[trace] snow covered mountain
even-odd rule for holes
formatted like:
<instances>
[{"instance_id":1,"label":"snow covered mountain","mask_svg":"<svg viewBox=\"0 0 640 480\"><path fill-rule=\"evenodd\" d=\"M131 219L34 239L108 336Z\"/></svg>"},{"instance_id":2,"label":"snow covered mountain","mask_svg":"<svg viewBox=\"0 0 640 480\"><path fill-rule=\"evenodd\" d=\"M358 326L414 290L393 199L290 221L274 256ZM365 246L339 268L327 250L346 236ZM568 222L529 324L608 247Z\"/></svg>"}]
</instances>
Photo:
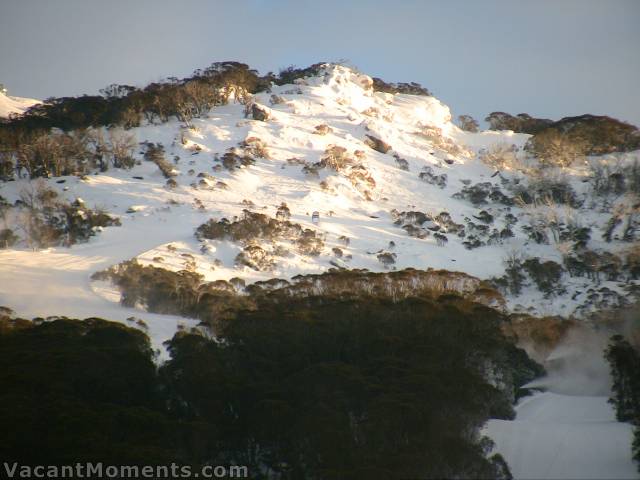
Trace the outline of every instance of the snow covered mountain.
<instances>
[{"instance_id":1,"label":"snow covered mountain","mask_svg":"<svg viewBox=\"0 0 640 480\"><path fill-rule=\"evenodd\" d=\"M41 102L39 100L5 95L5 94L0 92L0 118L8 118L12 114L21 114L30 107Z\"/></svg>"},{"instance_id":2,"label":"snow covered mountain","mask_svg":"<svg viewBox=\"0 0 640 480\"><path fill-rule=\"evenodd\" d=\"M634 207L624 193L603 200L594 193L593 169L628 169L640 160L640 151L594 157L581 164L552 169L542 178L533 176L531 161L523 148L531 135L506 131L464 132L453 123L450 109L434 97L375 92L372 78L340 65L327 65L315 76L305 78L214 109L187 125L174 119L164 124L148 124L128 130L140 144L132 169L114 168L88 175L57 177L41 180L61 198L104 210L119 219L121 226L107 227L85 244L34 251L28 248L19 213L5 215L4 224L21 238L12 248L0 250L0 304L31 317L55 314L79 317L98 315L125 322L132 317L143 317L157 348L182 325L196 325L196 320L150 313L119 305L120 295L108 282L91 280L92 274L128 260L176 271L185 269L201 274L208 281L242 278L246 283L325 272L332 268L365 269L382 272L407 268L458 271L493 283L504 296L493 304L509 312L571 316L581 320L593 312L630 303L639 283L629 269L633 243L624 238L635 225ZM553 427L540 426L535 440L526 446L529 464L515 446L510 426L492 424L489 430L517 474L546 474L531 466L531 448L546 458L545 439L559 435L578 437L589 434L588 428L558 426L562 419L549 414ZM309 246L301 234L239 237L194 232L206 222L214 232L240 222L250 213L287 220L314 238ZM610 438L629 440L631 430L616 426L604 396L585 397L584 415L570 415L570 423L609 422ZM564 413L571 397L550 392L529 399L519 408L520 422L535 420L535 402L554 403ZM0 184L0 196L13 206L36 183L23 178ZM0 96L0 117L23 110L36 101ZM617 475L634 475L629 456L614 448L624 466ZM571 253L576 242L587 242L592 256L584 259ZM155 149L165 159L161 162L145 161L145 152ZM575 476L576 471L564 466L547 474ZM523 192L541 192L534 198L523 198ZM499 153L510 161L490 161Z\"/></svg>"},{"instance_id":3,"label":"snow covered mountain","mask_svg":"<svg viewBox=\"0 0 640 480\"><path fill-rule=\"evenodd\" d=\"M128 239L139 262L176 270L184 268L185 257L193 260L193 269L210 281L240 277L247 282L322 272L332 268L364 268L374 271L409 268L462 271L484 280L504 276L509 258L538 259L541 265L560 267L556 284L540 291L545 279L525 278L520 292L511 294L506 287L505 296L509 310L544 315L584 315L594 309L623 304L636 281L621 272L588 272L584 275L573 275L561 266L574 239L569 229L588 228L590 250L610 252L623 262L630 244L621 240L623 224L607 242L602 236L613 215L594 203L589 168L583 164L550 172L547 185L507 166L499 173L481 160L482 152L508 145L518 156L529 135L504 131L465 132L452 123L450 109L433 97L373 92L371 78L340 66L328 66L322 74L254 96L254 105L269 116L266 122L245 117L245 105L236 102L216 108L205 118L193 119L190 129L176 121L131 129L138 141L162 145L172 166L170 188L155 163L140 161L130 170L115 169L95 175L48 180L48 184L71 202L80 197L89 205L101 207L120 218L123 227L102 234L88 245L61 250L66 256L80 249L96 248L106 235ZM285 239L261 244L269 266L253 268L234 261L243 250L242 242L195 239L194 230L209 219L238 219L246 209L274 217L284 202L290 221L317 232L323 239L317 255L303 254ZM563 186L577 198L563 204L546 195L527 203L518 200L523 188L547 188L552 193ZM28 182L21 180L1 185L0 194L13 204ZM605 167L638 161L638 151L598 159ZM139 224L167 225L162 242L139 233ZM113 263L124 260L118 249L99 250ZM238 157L251 155L251 165L232 165ZM537 224L546 241L535 242ZM616 206L623 208L628 199L618 195ZM523 266L535 275L535 260ZM338 157L335 165L326 164L329 157ZM596 286L590 274L600 276Z\"/></svg>"}]
</instances>

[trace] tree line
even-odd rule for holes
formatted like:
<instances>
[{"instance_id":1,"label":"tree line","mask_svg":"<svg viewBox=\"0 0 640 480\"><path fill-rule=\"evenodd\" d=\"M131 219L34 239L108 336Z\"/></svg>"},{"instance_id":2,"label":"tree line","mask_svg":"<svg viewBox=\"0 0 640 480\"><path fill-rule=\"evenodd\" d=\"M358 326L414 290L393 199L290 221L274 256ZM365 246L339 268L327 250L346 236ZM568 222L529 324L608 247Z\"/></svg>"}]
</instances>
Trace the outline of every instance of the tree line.
<instances>
[{"instance_id":1,"label":"tree line","mask_svg":"<svg viewBox=\"0 0 640 480\"><path fill-rule=\"evenodd\" d=\"M479 433L488 418L514 418L512 403L517 389L543 371L501 333L502 316L496 311L459 298L408 298L396 303L382 298L351 299L317 297L281 302L263 297L257 309L239 309L217 326L214 339L201 332L179 332L167 344L171 358L156 370L148 339L141 331L99 319L79 321L62 318L28 321L0 314L0 401L6 408L0 409L0 452L7 461L53 465L79 461L100 461L118 464L247 464L252 478L290 479L429 478L510 478L508 467L500 455L491 455L492 442Z\"/></svg>"},{"instance_id":2,"label":"tree line","mask_svg":"<svg viewBox=\"0 0 640 480\"><path fill-rule=\"evenodd\" d=\"M604 356L609 362L613 381L612 395L609 401L614 407L618 421L632 423L635 427L632 448L634 461L639 462L639 472L640 470L640 351L621 335L615 335L611 339Z\"/></svg>"}]
</instances>

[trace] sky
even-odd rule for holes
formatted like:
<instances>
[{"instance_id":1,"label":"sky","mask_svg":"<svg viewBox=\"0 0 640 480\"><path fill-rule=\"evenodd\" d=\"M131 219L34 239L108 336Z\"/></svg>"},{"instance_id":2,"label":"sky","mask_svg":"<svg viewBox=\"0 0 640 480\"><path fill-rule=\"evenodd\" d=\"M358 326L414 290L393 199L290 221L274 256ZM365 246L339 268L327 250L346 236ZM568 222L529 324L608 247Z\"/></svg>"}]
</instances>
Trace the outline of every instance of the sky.
<instances>
[{"instance_id":1,"label":"sky","mask_svg":"<svg viewBox=\"0 0 640 480\"><path fill-rule=\"evenodd\" d=\"M346 61L363 72L390 81L414 81L423 84L452 109L453 115L470 114L481 121L491 111L525 112L537 117L556 118L587 113L609 115L640 126L640 1L636 0L467 0L400 0L390 1L358 0L234 0L230 1L196 0L0 0L0 83L4 83L12 95L39 98L97 93L99 89L112 83L141 85L170 76L184 76L215 61L234 60L245 62L264 73L292 65L305 66L322 61Z\"/></svg>"}]
</instances>

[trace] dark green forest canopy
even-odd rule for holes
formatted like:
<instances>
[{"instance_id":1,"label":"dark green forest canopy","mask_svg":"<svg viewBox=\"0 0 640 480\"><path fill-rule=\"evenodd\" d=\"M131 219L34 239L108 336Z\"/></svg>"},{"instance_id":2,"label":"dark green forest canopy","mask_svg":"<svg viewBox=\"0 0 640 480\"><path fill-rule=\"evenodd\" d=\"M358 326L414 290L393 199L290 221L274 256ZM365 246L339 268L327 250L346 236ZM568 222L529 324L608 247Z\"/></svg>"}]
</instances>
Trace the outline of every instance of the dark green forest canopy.
<instances>
[{"instance_id":1,"label":"dark green forest canopy","mask_svg":"<svg viewBox=\"0 0 640 480\"><path fill-rule=\"evenodd\" d=\"M621 335L614 335L611 340L604 354L610 365L613 383L611 397L609 401L615 409L617 420L621 422L628 422L634 425L634 438L632 446L633 457L636 462L640 461L640 351ZM640 462L638 468L640 469Z\"/></svg>"},{"instance_id":2,"label":"dark green forest canopy","mask_svg":"<svg viewBox=\"0 0 640 480\"><path fill-rule=\"evenodd\" d=\"M122 463L143 461L160 462L178 452L172 446L176 424L163 411L162 399L158 389L156 369L147 337L142 333L119 324L97 319L78 320L61 319L40 324L0 316L0 426L0 455L4 460L46 465L99 460Z\"/></svg>"},{"instance_id":3,"label":"dark green forest canopy","mask_svg":"<svg viewBox=\"0 0 640 480\"><path fill-rule=\"evenodd\" d=\"M4 458L31 463L59 463L83 460L137 463L248 464L252 478L265 478L279 471L287 478L495 477L505 472L501 458L486 459L491 442L479 437L479 430L488 417L512 418L511 404L517 387L541 373L541 369L500 333L501 315L488 308L450 297L439 300L411 299L395 302L379 299L301 299L285 304L263 300L258 310L239 310L219 325L216 340L194 333L179 333L167 344L171 357L157 372L147 338L139 331L99 319L80 321L63 319L37 324L5 318L0 322L0 371L3 432L0 436L0 452Z\"/></svg>"}]
</instances>

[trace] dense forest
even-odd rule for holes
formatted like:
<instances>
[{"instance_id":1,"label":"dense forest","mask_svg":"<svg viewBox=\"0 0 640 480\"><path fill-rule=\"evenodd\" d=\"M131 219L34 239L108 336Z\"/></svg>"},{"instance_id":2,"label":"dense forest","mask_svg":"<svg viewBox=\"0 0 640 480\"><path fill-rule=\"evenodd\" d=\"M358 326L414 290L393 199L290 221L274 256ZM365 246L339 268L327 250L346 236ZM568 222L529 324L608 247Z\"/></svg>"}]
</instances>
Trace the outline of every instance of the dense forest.
<instances>
[{"instance_id":1,"label":"dense forest","mask_svg":"<svg viewBox=\"0 0 640 480\"><path fill-rule=\"evenodd\" d=\"M606 352L606 357L610 365L613 380L612 395L609 401L614 407L618 421L631 423L635 426L633 446L633 458L640 463L640 351L621 335L616 335L612 337Z\"/></svg>"},{"instance_id":2,"label":"dense forest","mask_svg":"<svg viewBox=\"0 0 640 480\"><path fill-rule=\"evenodd\" d=\"M501 315L494 310L453 295L437 298L407 298L397 301L372 297L366 299L326 297L293 299L285 305L263 296L257 309L238 309L217 324L214 337L206 330L178 332L167 344L170 359L157 368L148 338L140 331L100 319L80 321L62 318L19 320L6 311L0 318L0 376L2 405L0 454L4 459L34 464L60 464L73 461L98 461L134 464L208 464L248 466L251 478L509 478L508 468L500 456L490 454L492 442L478 433L488 418L513 418L512 404L519 387L543 371L500 333Z\"/></svg>"}]
</instances>

